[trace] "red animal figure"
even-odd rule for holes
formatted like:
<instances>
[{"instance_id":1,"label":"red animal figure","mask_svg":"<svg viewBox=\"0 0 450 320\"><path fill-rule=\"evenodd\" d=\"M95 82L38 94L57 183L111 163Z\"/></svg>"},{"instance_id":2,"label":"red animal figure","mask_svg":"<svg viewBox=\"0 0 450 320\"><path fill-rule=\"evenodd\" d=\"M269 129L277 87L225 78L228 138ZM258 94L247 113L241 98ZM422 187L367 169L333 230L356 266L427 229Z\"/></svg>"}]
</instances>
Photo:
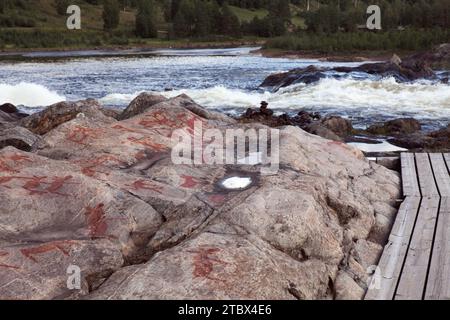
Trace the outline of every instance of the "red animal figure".
<instances>
[{"instance_id":1,"label":"red animal figure","mask_svg":"<svg viewBox=\"0 0 450 320\"><path fill-rule=\"evenodd\" d=\"M85 215L86 217L86 222L89 229L89 233L92 238L98 238L105 237L108 229L108 225L106 221L106 215L104 211L104 204L102 203L92 208L89 205L86 209Z\"/></svg>"},{"instance_id":2,"label":"red animal figure","mask_svg":"<svg viewBox=\"0 0 450 320\"><path fill-rule=\"evenodd\" d=\"M228 265L228 263L221 260L215 256L221 250L217 248L201 248L196 251L189 251L187 252L195 254L193 260L193 265L194 269L193 273L194 277L199 278L205 278L214 281L219 281L224 282L226 281L216 278L212 277L211 274L214 270L215 264Z\"/></svg>"},{"instance_id":3,"label":"red animal figure","mask_svg":"<svg viewBox=\"0 0 450 320\"><path fill-rule=\"evenodd\" d=\"M60 177L53 177L51 182L46 181L48 177L44 176L40 177L39 176L35 176L31 178L27 178L28 180L22 188L30 192L30 195L38 195L53 194L61 196L69 196L69 195L61 193L60 190L62 188L74 178L72 176Z\"/></svg>"},{"instance_id":4,"label":"red animal figure","mask_svg":"<svg viewBox=\"0 0 450 320\"><path fill-rule=\"evenodd\" d=\"M36 195L34 194L41 195L45 194L48 192L41 190L37 190L46 182L44 182L47 178L46 176L38 177L40 176L35 176L31 178L30 179L30 180L26 182L22 189L24 189L30 192L30 195Z\"/></svg>"},{"instance_id":5,"label":"red animal figure","mask_svg":"<svg viewBox=\"0 0 450 320\"><path fill-rule=\"evenodd\" d=\"M6 264L0 263L0 267L14 269L20 269L19 267ZM7 252L0 252L0 258L4 257L10 254Z\"/></svg>"},{"instance_id":6,"label":"red animal figure","mask_svg":"<svg viewBox=\"0 0 450 320\"><path fill-rule=\"evenodd\" d=\"M84 127L78 126L77 126L70 132L69 132L66 138L70 141L81 145L87 145L87 140L90 138L95 138L100 132L100 130L96 130Z\"/></svg>"},{"instance_id":7,"label":"red animal figure","mask_svg":"<svg viewBox=\"0 0 450 320\"><path fill-rule=\"evenodd\" d=\"M163 192L163 188L160 186L154 183L154 182L142 180L137 180L130 186L131 185L127 185L127 186L132 188L137 191L142 190L148 190L153 191L157 193L162 194Z\"/></svg>"},{"instance_id":8,"label":"red animal figure","mask_svg":"<svg viewBox=\"0 0 450 320\"><path fill-rule=\"evenodd\" d=\"M69 256L69 249L74 243L74 242L67 240L65 241L57 241L31 248L21 249L21 251L22 255L34 262L36 263L38 262L36 258L35 259L35 255L38 255L54 251L59 251L66 256Z\"/></svg>"},{"instance_id":9,"label":"red animal figure","mask_svg":"<svg viewBox=\"0 0 450 320\"><path fill-rule=\"evenodd\" d=\"M85 175L91 177L95 176L96 173L102 173L106 175L109 175L109 173L97 170L97 167L102 166L109 162L113 162L119 164L123 164L125 163L116 157L111 155L104 155L93 160L87 161L86 162L87 166L82 167L82 168L81 172Z\"/></svg>"},{"instance_id":10,"label":"red animal figure","mask_svg":"<svg viewBox=\"0 0 450 320\"><path fill-rule=\"evenodd\" d=\"M15 162L32 162L32 160L27 156L25 155L15 154L7 158Z\"/></svg>"},{"instance_id":11,"label":"red animal figure","mask_svg":"<svg viewBox=\"0 0 450 320\"><path fill-rule=\"evenodd\" d=\"M147 138L140 138L140 139L133 137L129 137L128 140L134 143L139 144L158 152L162 152L168 149L165 147L167 146L153 142L151 139Z\"/></svg>"}]
</instances>

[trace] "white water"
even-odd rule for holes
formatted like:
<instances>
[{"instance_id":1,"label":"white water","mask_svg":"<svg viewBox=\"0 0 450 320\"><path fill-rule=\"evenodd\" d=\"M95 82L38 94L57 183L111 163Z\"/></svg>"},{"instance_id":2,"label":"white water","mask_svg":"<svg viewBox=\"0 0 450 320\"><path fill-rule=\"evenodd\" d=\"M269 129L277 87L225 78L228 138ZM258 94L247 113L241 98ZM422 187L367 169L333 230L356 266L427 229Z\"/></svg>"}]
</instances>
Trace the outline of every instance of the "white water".
<instances>
[{"instance_id":1,"label":"white water","mask_svg":"<svg viewBox=\"0 0 450 320\"><path fill-rule=\"evenodd\" d=\"M21 83L15 85L3 84L0 83L0 103L10 103L14 105L22 105L30 107L34 107L47 106L58 102L65 101L65 97L58 94L41 85L32 83L21 82Z\"/></svg>"},{"instance_id":2,"label":"white water","mask_svg":"<svg viewBox=\"0 0 450 320\"><path fill-rule=\"evenodd\" d=\"M173 97L183 93L188 95L201 105L211 108L245 108L257 106L263 100L268 101L272 109L286 110L313 109L317 111L322 109L339 111L352 109L359 117L369 117L374 114L382 114L386 116L395 116L403 113L414 114L418 117L424 119L445 118L450 117L450 86L446 84L434 84L428 81L412 83L398 83L392 78L378 80L334 79L330 78L311 85L298 85L282 89L276 93L256 91L247 91L235 89L229 89L223 86L219 86L203 89L185 89L159 93L167 97ZM102 103L115 105L128 103L141 92L130 94L112 94L101 99Z\"/></svg>"}]
</instances>

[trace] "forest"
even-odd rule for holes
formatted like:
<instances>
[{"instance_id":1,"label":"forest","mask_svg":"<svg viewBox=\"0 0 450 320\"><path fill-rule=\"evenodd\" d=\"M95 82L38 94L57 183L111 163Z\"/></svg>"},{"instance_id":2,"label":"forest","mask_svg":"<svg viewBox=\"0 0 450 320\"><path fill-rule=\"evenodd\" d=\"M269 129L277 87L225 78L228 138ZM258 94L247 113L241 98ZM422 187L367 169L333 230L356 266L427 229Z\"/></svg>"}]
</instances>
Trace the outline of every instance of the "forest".
<instances>
[{"instance_id":1,"label":"forest","mask_svg":"<svg viewBox=\"0 0 450 320\"><path fill-rule=\"evenodd\" d=\"M181 39L195 41L223 41L235 39L263 39L267 47L289 50L341 51L364 50L389 50L394 49L415 50L429 47L435 44L449 40L450 20L450 0L281 0L82 0L0 0L0 49L16 48L88 46L145 44L149 41L177 41ZM67 7L72 4L80 5L82 12L82 31L64 31ZM374 4L381 8L381 20L382 30L366 30L367 7Z\"/></svg>"}]
</instances>

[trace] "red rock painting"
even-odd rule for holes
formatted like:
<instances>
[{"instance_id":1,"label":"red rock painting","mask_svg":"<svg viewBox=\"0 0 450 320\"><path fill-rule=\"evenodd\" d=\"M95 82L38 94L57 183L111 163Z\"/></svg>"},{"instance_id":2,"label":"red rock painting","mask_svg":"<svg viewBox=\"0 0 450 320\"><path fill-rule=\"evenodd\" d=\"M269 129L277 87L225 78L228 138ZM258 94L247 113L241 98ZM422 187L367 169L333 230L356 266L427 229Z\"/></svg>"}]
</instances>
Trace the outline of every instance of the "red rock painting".
<instances>
[{"instance_id":1,"label":"red rock painting","mask_svg":"<svg viewBox=\"0 0 450 320\"><path fill-rule=\"evenodd\" d=\"M197 178L190 176L182 175L181 178L183 179L183 183L181 185L182 188L193 189L200 185L201 183Z\"/></svg>"},{"instance_id":2,"label":"red rock painting","mask_svg":"<svg viewBox=\"0 0 450 320\"><path fill-rule=\"evenodd\" d=\"M153 191L160 194L163 194L163 187L160 185L155 183L155 182L144 180L137 180L131 185L127 185L127 187L131 187L132 189L136 191L147 190Z\"/></svg>"},{"instance_id":3,"label":"red rock painting","mask_svg":"<svg viewBox=\"0 0 450 320\"><path fill-rule=\"evenodd\" d=\"M89 139L93 139L97 137L101 132L101 130L88 128L80 126L77 126L69 132L66 137L67 139L68 140L77 144L83 145L87 145Z\"/></svg>"},{"instance_id":4,"label":"red rock painting","mask_svg":"<svg viewBox=\"0 0 450 320\"><path fill-rule=\"evenodd\" d=\"M102 203L94 207L87 206L85 213L86 222L89 229L89 233L91 238L96 238L107 237L106 232L107 234L108 226L106 219L106 215L104 211L104 204Z\"/></svg>"},{"instance_id":5,"label":"red rock painting","mask_svg":"<svg viewBox=\"0 0 450 320\"><path fill-rule=\"evenodd\" d=\"M101 171L98 167L106 165L108 163L117 163L115 164L122 165L126 163L118 158L118 157L110 155L105 155L93 159L91 160L87 160L77 161L82 164L81 165L82 167L81 172L85 175L91 177L93 177L98 173L109 175L109 173Z\"/></svg>"},{"instance_id":6,"label":"red rock painting","mask_svg":"<svg viewBox=\"0 0 450 320\"><path fill-rule=\"evenodd\" d=\"M200 248L195 251L187 251L194 254L193 261L193 268L194 266L193 275L196 278L203 278L214 281L219 281L224 282L226 281L216 278L211 275L213 273L215 265L228 265L228 263L221 260L216 256L221 250L217 248Z\"/></svg>"},{"instance_id":7,"label":"red rock painting","mask_svg":"<svg viewBox=\"0 0 450 320\"><path fill-rule=\"evenodd\" d=\"M28 180L23 186L22 188L29 191L30 195L39 195L52 194L62 196L70 196L59 191L67 184L75 184L70 182L73 178L72 176L58 177L54 177L48 182L49 178L46 176L35 176L30 178L21 178Z\"/></svg>"},{"instance_id":8,"label":"red rock painting","mask_svg":"<svg viewBox=\"0 0 450 320\"><path fill-rule=\"evenodd\" d=\"M71 246L74 245L74 242L69 240L62 241L57 241L48 243L34 247L24 249L20 249L23 256L36 263L38 263L36 256L46 253L56 251L62 252L61 253L66 256L69 256Z\"/></svg>"},{"instance_id":9,"label":"red rock painting","mask_svg":"<svg viewBox=\"0 0 450 320\"><path fill-rule=\"evenodd\" d=\"M19 267L10 265L0 262L0 268L18 269L20 269ZM7 252L2 252L4 251L0 252L0 259L2 259L2 258L7 256L10 254Z\"/></svg>"},{"instance_id":10,"label":"red rock painting","mask_svg":"<svg viewBox=\"0 0 450 320\"><path fill-rule=\"evenodd\" d=\"M154 151L158 152L162 152L167 150L167 147L164 145L157 143L156 143L149 138L146 137L142 138L129 137L128 140L133 143L141 145L151 149Z\"/></svg>"}]
</instances>

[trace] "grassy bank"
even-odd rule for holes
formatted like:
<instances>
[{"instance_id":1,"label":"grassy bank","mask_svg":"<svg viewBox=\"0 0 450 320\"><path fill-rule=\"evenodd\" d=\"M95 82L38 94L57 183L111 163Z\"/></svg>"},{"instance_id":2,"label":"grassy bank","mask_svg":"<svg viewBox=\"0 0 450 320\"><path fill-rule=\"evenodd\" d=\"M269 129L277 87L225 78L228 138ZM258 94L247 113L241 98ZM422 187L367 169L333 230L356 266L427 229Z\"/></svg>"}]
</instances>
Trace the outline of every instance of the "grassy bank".
<instances>
[{"instance_id":1,"label":"grassy bank","mask_svg":"<svg viewBox=\"0 0 450 320\"><path fill-rule=\"evenodd\" d=\"M320 34L307 33L307 32L275 38L268 40L264 49L277 49L291 51L311 51L325 53L348 52L375 51L411 51L428 49L435 45L450 41L450 30L435 29L433 30L410 30L379 32L369 32L365 31L350 33Z\"/></svg>"}]
</instances>

